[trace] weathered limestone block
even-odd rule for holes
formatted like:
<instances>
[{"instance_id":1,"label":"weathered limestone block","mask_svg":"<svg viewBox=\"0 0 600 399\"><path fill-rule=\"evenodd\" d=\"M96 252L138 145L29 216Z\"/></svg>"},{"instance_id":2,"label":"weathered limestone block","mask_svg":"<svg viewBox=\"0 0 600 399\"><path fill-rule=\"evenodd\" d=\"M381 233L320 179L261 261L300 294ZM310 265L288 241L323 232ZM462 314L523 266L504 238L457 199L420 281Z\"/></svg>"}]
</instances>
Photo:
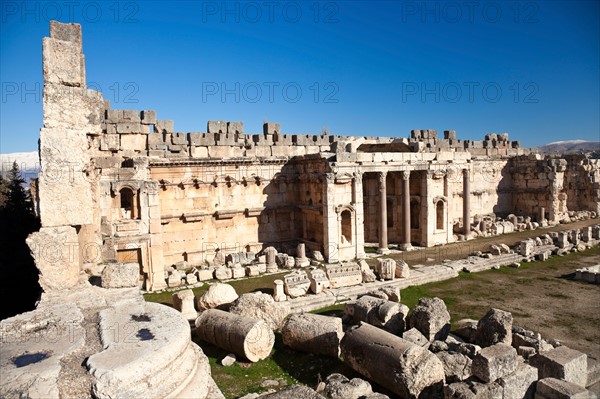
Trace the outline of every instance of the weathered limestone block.
<instances>
[{"instance_id":1,"label":"weathered limestone block","mask_svg":"<svg viewBox=\"0 0 600 399\"><path fill-rule=\"evenodd\" d=\"M194 307L194 293L190 288L185 290L179 291L172 295L173 306L176 310L180 311L185 318L189 320L195 320L198 316L196 311Z\"/></svg>"},{"instance_id":2,"label":"weathered limestone block","mask_svg":"<svg viewBox=\"0 0 600 399\"><path fill-rule=\"evenodd\" d=\"M72 288L78 283L80 270L78 237L75 228L68 226L62 227L42 227L40 230L29 235L26 241L39 271L39 283L43 291L47 292Z\"/></svg>"},{"instance_id":3,"label":"weathered limestone block","mask_svg":"<svg viewBox=\"0 0 600 399\"><path fill-rule=\"evenodd\" d=\"M240 266L236 266L236 267L231 268L232 276L232 278L240 278L245 277L246 273L245 268L244 268Z\"/></svg>"},{"instance_id":4,"label":"weathered limestone block","mask_svg":"<svg viewBox=\"0 0 600 399\"><path fill-rule=\"evenodd\" d=\"M536 368L522 362L518 362L515 372L501 378L497 381L499 385L503 387L503 399L532 399L534 396L536 384L538 377L538 371Z\"/></svg>"},{"instance_id":5,"label":"weathered limestone block","mask_svg":"<svg viewBox=\"0 0 600 399\"><path fill-rule=\"evenodd\" d=\"M538 369L540 378L546 378L550 377L557 378L585 387L587 382L587 356L583 353L565 346L560 346L550 350L542 352L534 356L529 359L530 364Z\"/></svg>"},{"instance_id":6,"label":"weathered limestone block","mask_svg":"<svg viewBox=\"0 0 600 399\"><path fill-rule=\"evenodd\" d=\"M500 343L482 349L475 357L472 363L472 373L481 380L489 383L513 373L517 367L517 353L515 349L507 344Z\"/></svg>"},{"instance_id":7,"label":"weathered limestone block","mask_svg":"<svg viewBox=\"0 0 600 399\"><path fill-rule=\"evenodd\" d=\"M404 305L384 299L373 297L368 295L364 295L358 299L353 303L348 303L345 307L344 312L352 317L355 322L366 322L370 324L384 329L395 334L401 334L404 330L406 326L406 317L408 313L408 308Z\"/></svg>"},{"instance_id":8,"label":"weathered limestone block","mask_svg":"<svg viewBox=\"0 0 600 399\"><path fill-rule=\"evenodd\" d=\"M226 264L225 261L225 256L223 252L217 249L217 250L212 261L212 264L216 266L222 266Z\"/></svg>"},{"instance_id":9,"label":"weathered limestone block","mask_svg":"<svg viewBox=\"0 0 600 399\"><path fill-rule=\"evenodd\" d=\"M324 271L320 269L310 270L309 274L310 286L310 290L315 294L321 293L324 289L329 288L330 284L329 280L326 275Z\"/></svg>"},{"instance_id":10,"label":"weathered limestone block","mask_svg":"<svg viewBox=\"0 0 600 399\"><path fill-rule=\"evenodd\" d=\"M499 343L504 343L510 345L512 341L512 324L513 322L512 313L497 309L490 309L486 315L478 322L475 342L482 347L490 346Z\"/></svg>"},{"instance_id":11,"label":"weathered limestone block","mask_svg":"<svg viewBox=\"0 0 600 399\"><path fill-rule=\"evenodd\" d=\"M327 276L331 283L331 288L336 288L357 285L361 283L363 279L363 275L361 271L361 267L357 264L352 262L340 265L327 265L326 270Z\"/></svg>"},{"instance_id":12,"label":"weathered limestone block","mask_svg":"<svg viewBox=\"0 0 600 399\"><path fill-rule=\"evenodd\" d=\"M464 382L459 382L453 383L444 387L444 399L484 399L482 398L498 399L502 398L502 387L496 383L488 383L484 384L477 381L468 380Z\"/></svg>"},{"instance_id":13,"label":"weathered limestone block","mask_svg":"<svg viewBox=\"0 0 600 399\"><path fill-rule=\"evenodd\" d=\"M291 315L285 323L281 331L284 344L289 347L295 350L338 358L340 353L340 342L343 336L342 322L341 318L305 313Z\"/></svg>"},{"instance_id":14,"label":"weathered limestone block","mask_svg":"<svg viewBox=\"0 0 600 399\"><path fill-rule=\"evenodd\" d=\"M199 281L205 281L212 280L214 277L214 269L212 268L208 268L210 269L199 269L198 272L198 277Z\"/></svg>"},{"instance_id":15,"label":"weathered limestone block","mask_svg":"<svg viewBox=\"0 0 600 399\"><path fill-rule=\"evenodd\" d=\"M259 396L262 399L321 399L326 399L325 397L319 394L312 389L304 385L297 384L284 388L277 392Z\"/></svg>"},{"instance_id":16,"label":"weathered limestone block","mask_svg":"<svg viewBox=\"0 0 600 399\"><path fill-rule=\"evenodd\" d=\"M365 260L361 260L360 259L359 264L361 270L362 278L362 282L365 283L372 282L376 281L376 276L374 272L371 269Z\"/></svg>"},{"instance_id":17,"label":"weathered limestone block","mask_svg":"<svg viewBox=\"0 0 600 399\"><path fill-rule=\"evenodd\" d=\"M425 349L410 343L394 335L365 323L361 323L358 327L348 330L341 342L341 351L344 362L358 372L393 392L403 398L435 397L441 393L445 375L442 363L435 355Z\"/></svg>"},{"instance_id":18,"label":"weathered limestone block","mask_svg":"<svg viewBox=\"0 0 600 399\"><path fill-rule=\"evenodd\" d=\"M233 278L233 270L230 268L223 266L219 267L217 267L214 272L214 275L217 280L224 280Z\"/></svg>"},{"instance_id":19,"label":"weathered limestone block","mask_svg":"<svg viewBox=\"0 0 600 399\"><path fill-rule=\"evenodd\" d=\"M84 225L93 223L93 201L90 181L94 177L88 177L86 173L91 165L89 155L87 151L88 144L85 132L66 128L44 128L40 129L41 171L39 175L39 206L42 226L47 227L69 225Z\"/></svg>"},{"instance_id":20,"label":"weathered limestone block","mask_svg":"<svg viewBox=\"0 0 600 399\"><path fill-rule=\"evenodd\" d=\"M136 263L110 263L105 266L102 272L101 279L102 288L114 288L137 287L139 283L140 273L140 266Z\"/></svg>"},{"instance_id":21,"label":"weathered limestone block","mask_svg":"<svg viewBox=\"0 0 600 399\"><path fill-rule=\"evenodd\" d=\"M400 288L396 286L390 286L388 287L382 287L375 291L372 291L366 294L367 295L372 296L394 302L400 302L401 296L400 292Z\"/></svg>"},{"instance_id":22,"label":"weathered limestone block","mask_svg":"<svg viewBox=\"0 0 600 399\"><path fill-rule=\"evenodd\" d=\"M536 387L535 399L596 399L597 397L595 394L587 390L583 387L579 385L571 383L570 382L550 377L541 379L537 382Z\"/></svg>"},{"instance_id":23,"label":"weathered limestone block","mask_svg":"<svg viewBox=\"0 0 600 399\"><path fill-rule=\"evenodd\" d=\"M267 358L270 354L274 344L275 340L274 334L272 330L264 321L238 315L215 309L210 309L205 311L197 318L195 323L197 336L202 340L246 358L251 362L255 362Z\"/></svg>"},{"instance_id":24,"label":"weathered limestone block","mask_svg":"<svg viewBox=\"0 0 600 399\"><path fill-rule=\"evenodd\" d=\"M160 134L161 133L173 133L174 131L174 124L173 120L156 120L155 123L155 132Z\"/></svg>"},{"instance_id":25,"label":"weathered limestone block","mask_svg":"<svg viewBox=\"0 0 600 399\"><path fill-rule=\"evenodd\" d=\"M410 269L408 265L405 261L401 260L397 260L396 262L395 277L398 278L409 278L410 276Z\"/></svg>"},{"instance_id":26,"label":"weathered limestone block","mask_svg":"<svg viewBox=\"0 0 600 399\"><path fill-rule=\"evenodd\" d=\"M424 335L420 331L415 328L412 328L401 334L403 339L410 342L414 344L428 349L430 345L430 343Z\"/></svg>"},{"instance_id":27,"label":"weathered limestone block","mask_svg":"<svg viewBox=\"0 0 600 399\"><path fill-rule=\"evenodd\" d=\"M520 244L519 251L522 256L524 256L528 257L532 255L535 245L535 241L530 239L528 239L520 242Z\"/></svg>"},{"instance_id":28,"label":"weathered limestone block","mask_svg":"<svg viewBox=\"0 0 600 399\"><path fill-rule=\"evenodd\" d=\"M227 133L227 122L219 120L209 120L207 123L207 131L209 134L212 133Z\"/></svg>"},{"instance_id":29,"label":"weathered limestone block","mask_svg":"<svg viewBox=\"0 0 600 399\"><path fill-rule=\"evenodd\" d=\"M42 42L43 64L43 72L45 84L54 84L75 87L84 87L86 83L85 80L85 66L82 59L81 43L57 39L53 37L45 37ZM79 35L81 35L81 26L77 25L79 29Z\"/></svg>"},{"instance_id":30,"label":"weathered limestone block","mask_svg":"<svg viewBox=\"0 0 600 399\"><path fill-rule=\"evenodd\" d=\"M186 283L189 285L194 285L198 283L198 278L196 274L194 273L189 273L187 274L186 275Z\"/></svg>"},{"instance_id":31,"label":"weathered limestone block","mask_svg":"<svg viewBox=\"0 0 600 399\"><path fill-rule=\"evenodd\" d=\"M275 301L271 295L265 293L258 292L243 294L232 303L229 309L230 313L252 318L258 320L263 320L273 330L277 330L281 328L283 322L290 312L290 305L286 302L281 303Z\"/></svg>"},{"instance_id":32,"label":"weathered limestone block","mask_svg":"<svg viewBox=\"0 0 600 399\"><path fill-rule=\"evenodd\" d=\"M385 259L377 258L376 272L380 279L387 280L392 280L395 278L396 270L396 261L392 259Z\"/></svg>"},{"instance_id":33,"label":"weathered limestone block","mask_svg":"<svg viewBox=\"0 0 600 399\"><path fill-rule=\"evenodd\" d=\"M311 284L309 279L305 271L295 271L289 274L284 275L284 285L286 294L293 298L294 298L306 295L307 292Z\"/></svg>"},{"instance_id":34,"label":"weathered limestone block","mask_svg":"<svg viewBox=\"0 0 600 399\"><path fill-rule=\"evenodd\" d=\"M141 123L146 124L155 124L156 122L156 111L154 110L142 110L141 113Z\"/></svg>"},{"instance_id":35,"label":"weathered limestone block","mask_svg":"<svg viewBox=\"0 0 600 399\"><path fill-rule=\"evenodd\" d=\"M328 399L355 399L370 398L373 393L371 385L368 382L358 378L354 378L351 380L341 374L335 373L327 377L325 384L326 384L323 392Z\"/></svg>"},{"instance_id":36,"label":"weathered limestone block","mask_svg":"<svg viewBox=\"0 0 600 399\"><path fill-rule=\"evenodd\" d=\"M443 365L446 378L446 383L451 383L465 380L471 376L471 368L472 360L468 357L462 354L454 352L448 352L442 351L435 354L439 358Z\"/></svg>"},{"instance_id":37,"label":"weathered limestone block","mask_svg":"<svg viewBox=\"0 0 600 399\"><path fill-rule=\"evenodd\" d=\"M218 308L228 308L238 297L238 295L233 287L230 284L216 283L209 286L208 290L201 296L197 299L197 308L202 311L203 310Z\"/></svg>"},{"instance_id":38,"label":"weathered limestone block","mask_svg":"<svg viewBox=\"0 0 600 399\"><path fill-rule=\"evenodd\" d=\"M413 309L410 319L410 325L420 331L429 341L438 340L445 340L450 332L450 315L443 300L436 298L421 298L418 303Z\"/></svg>"},{"instance_id":39,"label":"weathered limestone block","mask_svg":"<svg viewBox=\"0 0 600 399\"><path fill-rule=\"evenodd\" d=\"M312 253L312 257L315 261L320 262L324 262L325 259L320 251L313 251Z\"/></svg>"},{"instance_id":40,"label":"weathered limestone block","mask_svg":"<svg viewBox=\"0 0 600 399\"><path fill-rule=\"evenodd\" d=\"M180 273L177 271L173 271L175 272L170 272L168 276L167 283L168 287L173 288L180 286L182 283L182 279Z\"/></svg>"},{"instance_id":41,"label":"weathered limestone block","mask_svg":"<svg viewBox=\"0 0 600 399\"><path fill-rule=\"evenodd\" d=\"M245 267L245 271L247 276L250 277L258 276L260 273L258 266L254 265L250 265Z\"/></svg>"},{"instance_id":42,"label":"weathered limestone block","mask_svg":"<svg viewBox=\"0 0 600 399\"><path fill-rule=\"evenodd\" d=\"M558 235L557 243L555 244L559 247L557 248L564 248L568 246L569 246L568 235L568 233L566 232L559 232Z\"/></svg>"}]
</instances>

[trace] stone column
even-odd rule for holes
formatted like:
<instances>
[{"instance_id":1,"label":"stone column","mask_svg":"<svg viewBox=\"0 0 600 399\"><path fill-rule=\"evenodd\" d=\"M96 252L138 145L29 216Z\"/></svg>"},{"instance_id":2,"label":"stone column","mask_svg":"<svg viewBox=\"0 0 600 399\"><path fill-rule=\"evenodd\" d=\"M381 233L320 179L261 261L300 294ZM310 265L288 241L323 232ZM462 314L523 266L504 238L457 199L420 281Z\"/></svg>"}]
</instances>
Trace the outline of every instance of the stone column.
<instances>
[{"instance_id":1,"label":"stone column","mask_svg":"<svg viewBox=\"0 0 600 399\"><path fill-rule=\"evenodd\" d=\"M470 231L470 173L469 169L464 169L463 172L463 225L465 240L469 239Z\"/></svg>"},{"instance_id":2,"label":"stone column","mask_svg":"<svg viewBox=\"0 0 600 399\"><path fill-rule=\"evenodd\" d=\"M538 222L541 224L545 219L545 207L540 207L539 209Z\"/></svg>"},{"instance_id":3,"label":"stone column","mask_svg":"<svg viewBox=\"0 0 600 399\"><path fill-rule=\"evenodd\" d=\"M336 201L335 200L335 174L331 173L326 173L323 180L323 235L324 239L323 246L325 259L330 263L336 263L339 259L339 241L338 216L335 210Z\"/></svg>"},{"instance_id":4,"label":"stone column","mask_svg":"<svg viewBox=\"0 0 600 399\"><path fill-rule=\"evenodd\" d=\"M364 250L364 207L363 196L362 173L358 171L353 181L353 200L355 208L355 233L354 231L355 240L356 258L361 259L366 257Z\"/></svg>"},{"instance_id":5,"label":"stone column","mask_svg":"<svg viewBox=\"0 0 600 399\"><path fill-rule=\"evenodd\" d=\"M379 247L377 253L381 254L385 254L389 253L388 244L387 217L387 195L386 182L387 172L378 172L378 186L380 197L379 227Z\"/></svg>"},{"instance_id":6,"label":"stone column","mask_svg":"<svg viewBox=\"0 0 600 399\"><path fill-rule=\"evenodd\" d=\"M278 268L276 262L276 257L277 253L276 249L272 247L269 247L265 249L266 261L267 265L266 266L266 271L270 273L275 272L276 272Z\"/></svg>"},{"instance_id":7,"label":"stone column","mask_svg":"<svg viewBox=\"0 0 600 399\"><path fill-rule=\"evenodd\" d=\"M300 242L297 246L295 264L296 267L306 267L310 266L310 262L308 258L306 257L306 253L305 244Z\"/></svg>"},{"instance_id":8,"label":"stone column","mask_svg":"<svg viewBox=\"0 0 600 399\"><path fill-rule=\"evenodd\" d=\"M412 249L411 240L411 227L410 204L410 171L403 171L402 174L402 196L403 216L402 215L403 222L403 241L401 245L401 249L407 251Z\"/></svg>"}]
</instances>

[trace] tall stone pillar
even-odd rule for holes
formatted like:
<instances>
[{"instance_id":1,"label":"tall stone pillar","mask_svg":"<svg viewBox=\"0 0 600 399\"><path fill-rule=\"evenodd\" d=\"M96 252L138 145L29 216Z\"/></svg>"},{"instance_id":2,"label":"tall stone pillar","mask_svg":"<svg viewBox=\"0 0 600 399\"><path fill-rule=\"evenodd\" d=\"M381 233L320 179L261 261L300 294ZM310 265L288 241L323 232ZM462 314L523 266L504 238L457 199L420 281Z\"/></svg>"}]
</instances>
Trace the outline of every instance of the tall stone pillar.
<instances>
[{"instance_id":1,"label":"tall stone pillar","mask_svg":"<svg viewBox=\"0 0 600 399\"><path fill-rule=\"evenodd\" d=\"M403 171L402 174L402 201L403 213L402 217L403 223L403 240L401 245L401 249L407 251L412 249L411 240L411 226L410 203L410 171Z\"/></svg>"},{"instance_id":2,"label":"tall stone pillar","mask_svg":"<svg viewBox=\"0 0 600 399\"><path fill-rule=\"evenodd\" d=\"M387 193L386 182L387 172L378 172L378 186L380 198L379 226L379 247L377 253L381 254L385 254L389 253L388 244L387 217Z\"/></svg>"},{"instance_id":3,"label":"tall stone pillar","mask_svg":"<svg viewBox=\"0 0 600 399\"><path fill-rule=\"evenodd\" d=\"M355 209L355 241L356 258L361 259L366 257L364 250L364 204L363 195L362 172L358 171L353 180L353 201Z\"/></svg>"},{"instance_id":4,"label":"tall stone pillar","mask_svg":"<svg viewBox=\"0 0 600 399\"><path fill-rule=\"evenodd\" d=\"M323 218L324 256L329 263L335 263L339 261L339 239L338 216L335 210L335 174L331 173L327 173L324 177L323 184Z\"/></svg>"},{"instance_id":5,"label":"tall stone pillar","mask_svg":"<svg viewBox=\"0 0 600 399\"><path fill-rule=\"evenodd\" d=\"M463 170L463 224L465 240L469 239L470 231L470 172L468 168Z\"/></svg>"}]
</instances>

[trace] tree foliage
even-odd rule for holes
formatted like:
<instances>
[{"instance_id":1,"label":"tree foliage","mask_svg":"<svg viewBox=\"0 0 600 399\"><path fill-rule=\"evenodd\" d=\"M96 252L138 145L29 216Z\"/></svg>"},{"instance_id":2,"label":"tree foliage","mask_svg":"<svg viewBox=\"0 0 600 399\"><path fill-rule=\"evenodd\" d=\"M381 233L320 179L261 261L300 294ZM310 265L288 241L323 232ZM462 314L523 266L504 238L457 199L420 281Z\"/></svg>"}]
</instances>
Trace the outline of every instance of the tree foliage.
<instances>
[{"instance_id":1,"label":"tree foliage","mask_svg":"<svg viewBox=\"0 0 600 399\"><path fill-rule=\"evenodd\" d=\"M15 161L6 177L0 177L0 245L3 249L0 253L0 295L3 305L0 309L0 319L33 309L40 293L40 288L38 282L38 273L25 241L28 235L40 228L39 220L33 210L33 204L29 190L25 186L25 180L22 176L17 163Z\"/></svg>"}]
</instances>

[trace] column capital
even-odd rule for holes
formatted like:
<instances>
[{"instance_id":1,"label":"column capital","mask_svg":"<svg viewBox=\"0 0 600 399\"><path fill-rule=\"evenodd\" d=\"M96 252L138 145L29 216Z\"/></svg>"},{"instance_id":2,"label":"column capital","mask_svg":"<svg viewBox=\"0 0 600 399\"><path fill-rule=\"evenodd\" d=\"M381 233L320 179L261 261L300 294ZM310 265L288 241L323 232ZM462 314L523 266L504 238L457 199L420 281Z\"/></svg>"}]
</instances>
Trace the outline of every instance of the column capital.
<instances>
[{"instance_id":1,"label":"column capital","mask_svg":"<svg viewBox=\"0 0 600 399\"><path fill-rule=\"evenodd\" d=\"M325 173L324 176L325 181L328 183L329 183L333 184L335 180L335 173Z\"/></svg>"},{"instance_id":2,"label":"column capital","mask_svg":"<svg viewBox=\"0 0 600 399\"><path fill-rule=\"evenodd\" d=\"M363 173L360 171L358 171L354 173L354 178L357 183L362 183Z\"/></svg>"},{"instance_id":3,"label":"column capital","mask_svg":"<svg viewBox=\"0 0 600 399\"><path fill-rule=\"evenodd\" d=\"M465 177L469 177L470 173L470 169L469 168L465 168L464 170L463 168L463 176Z\"/></svg>"},{"instance_id":4,"label":"column capital","mask_svg":"<svg viewBox=\"0 0 600 399\"><path fill-rule=\"evenodd\" d=\"M385 190L386 184L386 182L387 172L385 171L381 172L378 172L377 176L378 180L379 191L381 191Z\"/></svg>"},{"instance_id":5,"label":"column capital","mask_svg":"<svg viewBox=\"0 0 600 399\"><path fill-rule=\"evenodd\" d=\"M411 172L409 171L402 171L402 176L403 180L409 180L410 178L410 176Z\"/></svg>"}]
</instances>

